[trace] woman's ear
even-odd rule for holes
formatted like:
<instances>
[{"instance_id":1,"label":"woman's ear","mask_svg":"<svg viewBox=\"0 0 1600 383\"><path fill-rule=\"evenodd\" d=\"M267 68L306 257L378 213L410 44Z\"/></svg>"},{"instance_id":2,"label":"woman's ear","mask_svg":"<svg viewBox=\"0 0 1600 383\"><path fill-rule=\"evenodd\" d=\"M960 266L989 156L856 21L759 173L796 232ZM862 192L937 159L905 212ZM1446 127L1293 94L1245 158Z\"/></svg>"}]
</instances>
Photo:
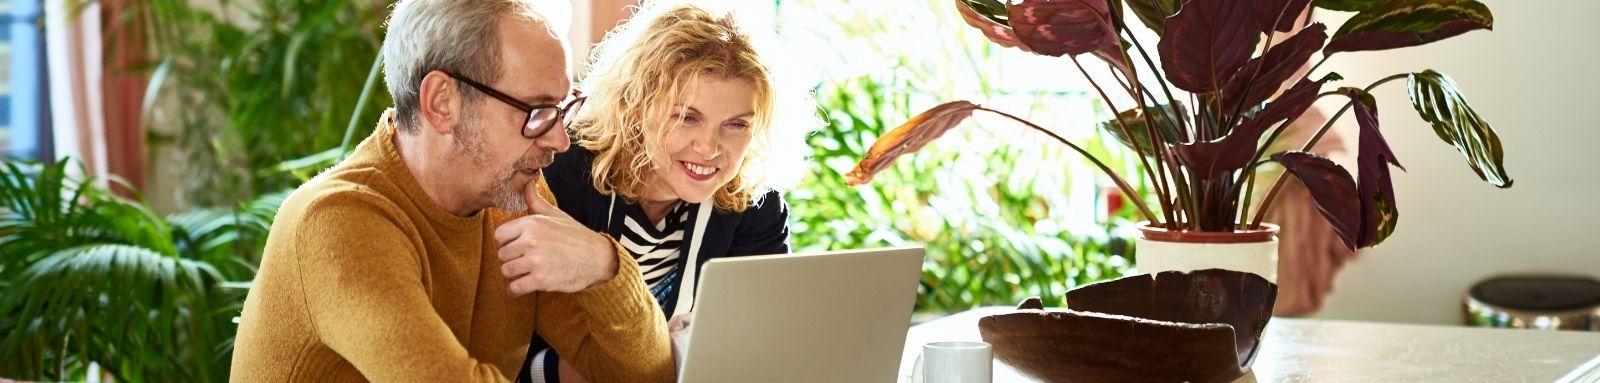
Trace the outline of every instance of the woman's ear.
<instances>
[{"instance_id":1,"label":"woman's ear","mask_svg":"<svg viewBox=\"0 0 1600 383\"><path fill-rule=\"evenodd\" d=\"M440 134L450 134L460 117L459 101L461 94L456 80L442 71L435 70L426 74L420 83L419 92L419 111L425 126Z\"/></svg>"}]
</instances>

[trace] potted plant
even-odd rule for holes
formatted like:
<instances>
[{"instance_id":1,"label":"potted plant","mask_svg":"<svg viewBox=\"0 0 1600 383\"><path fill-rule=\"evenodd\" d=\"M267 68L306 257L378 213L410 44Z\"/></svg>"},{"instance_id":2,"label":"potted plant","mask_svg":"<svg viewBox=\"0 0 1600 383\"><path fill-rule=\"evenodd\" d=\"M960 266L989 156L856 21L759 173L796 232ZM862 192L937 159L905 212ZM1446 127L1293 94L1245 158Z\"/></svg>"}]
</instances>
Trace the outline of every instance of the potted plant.
<instances>
[{"instance_id":1,"label":"potted plant","mask_svg":"<svg viewBox=\"0 0 1600 383\"><path fill-rule=\"evenodd\" d=\"M997 0L955 0L963 19L997 44L1047 56L1067 58L1067 69L1089 77L1082 55L1089 54L1109 66L1114 82L1088 79L1105 103L1119 113L1102 126L1136 152L1153 195L1139 195L1128 181L1078 145L1034 123L999 109L958 100L935 106L880 137L847 178L850 184L864 184L902 154L914 152L979 111L995 114L1045 134L1088 158L1104 172L1146 219L1138 245L1137 268L1144 273L1222 268L1251 272L1272 279L1277 267L1274 227L1262 221L1286 177L1280 176L1266 192L1260 207L1252 211L1254 177L1266 162L1276 162L1305 185L1315 205L1350 250L1378 245L1392 233L1399 219L1388 167L1401 165L1381 134L1372 88L1406 79L1413 107L1441 139L1457 148L1480 178L1501 189L1513 184L1504 169L1501 144L1494 130L1475 112L1448 76L1431 70L1383 77L1364 87L1334 86L1344 79L1333 73L1316 76L1316 68L1334 54L1418 46L1492 26L1493 18L1488 7L1475 0L1026 0L1005 5ZM1359 131L1356 174L1310 150L1338 119L1353 109ZM1288 126L1324 96L1348 100L1299 150L1267 152ZM1300 17L1312 8L1357 13L1334 32L1322 23L1303 24ZM1160 38L1153 47L1135 38L1123 15L1124 7ZM1109 92L1119 92L1134 100L1131 105L1117 105ZM1264 319L1256 329L1236 329L1259 336ZM1322 60L1304 70L1319 51Z\"/></svg>"},{"instance_id":2,"label":"potted plant","mask_svg":"<svg viewBox=\"0 0 1600 383\"><path fill-rule=\"evenodd\" d=\"M848 177L850 184L861 185L901 155L916 150L979 111L996 114L1043 133L1086 156L1106 174L1148 220L1141 228L1140 271L1156 272L1145 263L1166 254L1209 253L1205 258L1223 258L1243 252L1274 253L1272 225L1261 222L1285 178L1279 177L1256 210L1252 211L1253 179L1264 162L1276 162L1305 184L1319 210L1350 249L1376 246L1393 233L1398 217L1388 166L1401 166L1381 134L1371 88L1406 79L1414 108L1442 139L1457 148L1480 178L1499 188L1513 184L1504 171L1501 144L1492 127L1478 116L1448 76L1431 70L1387 76L1361 88L1332 86L1343 79L1333 72L1314 78L1315 69L1302 71L1319 50L1324 62L1334 54L1417 46L1493 25L1490 9L1475 0L1080 0L1025 0L1015 5L994 0L956 0L964 20L997 44L1048 56L1067 57L1071 69L1088 76L1081 54L1090 54L1111 67L1115 84L1089 80L1108 106L1117 108L1108 92L1122 92L1137 101L1102 126L1137 153L1154 195L1139 195L1125 179L1072 142L1032 122L998 109L957 100L933 107L880 137ZM1322 97L1341 97L1349 100L1300 150L1266 153L1284 130ZM1341 166L1310 150L1335 122L1352 109L1360 130L1356 177ZM1330 36L1326 25L1296 23L1310 7L1358 13ZM1123 21L1123 5L1161 38L1155 45L1159 63ZM1161 246L1197 242L1249 244L1218 251L1202 246ZM1272 268L1258 265L1248 270L1270 277ZM1264 38L1277 44L1257 44Z\"/></svg>"}]
</instances>

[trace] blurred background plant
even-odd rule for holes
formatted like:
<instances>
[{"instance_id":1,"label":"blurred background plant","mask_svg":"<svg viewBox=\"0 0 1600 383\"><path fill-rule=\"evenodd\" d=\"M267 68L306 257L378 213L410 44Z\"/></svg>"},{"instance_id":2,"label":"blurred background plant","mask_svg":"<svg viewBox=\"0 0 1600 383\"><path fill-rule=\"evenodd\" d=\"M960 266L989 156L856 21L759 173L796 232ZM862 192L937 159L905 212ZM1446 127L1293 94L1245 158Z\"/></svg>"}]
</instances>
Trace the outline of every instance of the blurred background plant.
<instances>
[{"instance_id":1,"label":"blurred background plant","mask_svg":"<svg viewBox=\"0 0 1600 383\"><path fill-rule=\"evenodd\" d=\"M877 137L920 110L955 94L980 94L991 101L1008 100L1027 109L1013 111L1052 123L1060 134L1085 140L1088 148L1113 166L1137 172L1125 149L1092 127L1098 104L1086 91L1086 84L1039 83L1019 69L1013 77L998 69L1041 64L1032 57L994 49L979 35L964 33L952 39L926 39L963 28L950 1L884 4L852 3L849 8L827 1L795 0L781 2L778 19L788 38L803 41L801 51L825 53L812 56L827 81L819 85L816 99L829 124L809 138L814 164L798 188L787 195L794 219L793 240L797 251L922 244L928 249L916 309L925 315L958 311L985 305L1012 305L1032 295L1059 306L1066 290L1087 283L1120 277L1132 266L1131 220L1135 213L1131 206L1119 206L1103 180L1083 159L1052 144L1039 135L996 122L993 129L960 130L880 174L874 183L856 188L846 186L843 177ZM919 169L955 169L929 173Z\"/></svg>"},{"instance_id":2,"label":"blurred background plant","mask_svg":"<svg viewBox=\"0 0 1600 383\"><path fill-rule=\"evenodd\" d=\"M182 182L172 190L177 209L205 206L229 206L249 200L260 194L293 188L316 171L335 162L337 154L327 150L340 146L365 83L376 71L375 61L382 39L388 0L269 0L200 2L187 0L150 0L135 2L123 16L148 21L145 42L152 61L130 70L147 70L152 74L144 111L152 154L173 156L166 163L176 166ZM355 114L362 127L377 119L387 102L368 102ZM369 99L388 100L387 91L379 85ZM296 172L289 168L313 170Z\"/></svg>"},{"instance_id":3,"label":"blurred background plant","mask_svg":"<svg viewBox=\"0 0 1600 383\"><path fill-rule=\"evenodd\" d=\"M143 107L150 154L171 157L161 163L176 167L172 196L177 213L161 216L128 182L87 178L80 164L67 158L50 165L8 160L0 171L0 339L0 377L50 381L110 378L119 381L226 381L237 317L276 210L291 189L338 159L342 147L386 107L384 87L376 86L376 58L388 1L271 0L198 2L183 0L135 1L120 17L143 21L150 62L118 70L149 73L150 81ZM106 188L114 184L134 192L131 198L119 197ZM107 36L106 49L119 48L118 35ZM68 9L81 10L89 1L69 1Z\"/></svg>"},{"instance_id":4,"label":"blurred background plant","mask_svg":"<svg viewBox=\"0 0 1600 383\"><path fill-rule=\"evenodd\" d=\"M0 172L0 296L0 376L44 381L85 380L100 371L118 381L226 381L235 329L234 319L246 292L236 283L251 279L273 215L285 194L265 194L236 207L198 209L161 217L139 200L118 197L92 179L76 179L68 169L81 166L68 158L53 165L7 160Z\"/></svg>"},{"instance_id":5,"label":"blurred background plant","mask_svg":"<svg viewBox=\"0 0 1600 383\"><path fill-rule=\"evenodd\" d=\"M226 381L236 319L274 213L288 191L338 159L344 145L362 138L389 98L374 76L387 1L252 0L203 2L147 0L121 16L147 21L151 62L125 70L149 72L151 79L144 107L150 151L159 166L180 165L170 214L163 215L142 195L119 197L107 189L124 181L88 178L71 159L48 164L6 160L0 179L0 377L34 380ZM776 18L813 58L824 72L817 96L829 125L808 139L814 159L801 187L790 192L796 251L921 244L929 249L917 306L924 315L986 305L1009 305L1033 295L1056 304L1068 288L1127 273L1133 248L1125 228L1134 212L1107 197L1106 182L1085 162L1040 140L1018 141L1009 137L1034 134L996 123L997 130L970 129L895 166L870 187L848 188L841 177L874 139L917 110L957 94L976 94L1028 108L1017 112L1061 128L1060 133L1083 141L1109 163L1137 172L1121 147L1088 126L1101 119L1086 84L1040 83L1024 75L1004 76L997 68L1034 67L1017 73L1041 70L1039 59L993 49L981 36L962 34L954 42L924 38L962 28L949 1L920 0L912 5L789 0L778 2ZM959 169L930 176L914 169Z\"/></svg>"}]
</instances>

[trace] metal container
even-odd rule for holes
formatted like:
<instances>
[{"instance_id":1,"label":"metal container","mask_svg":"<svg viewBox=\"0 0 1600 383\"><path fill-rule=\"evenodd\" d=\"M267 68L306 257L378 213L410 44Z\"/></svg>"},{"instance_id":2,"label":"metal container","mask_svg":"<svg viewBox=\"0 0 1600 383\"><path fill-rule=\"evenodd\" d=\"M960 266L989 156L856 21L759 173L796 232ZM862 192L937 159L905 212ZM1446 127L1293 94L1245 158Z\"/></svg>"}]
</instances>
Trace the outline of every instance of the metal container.
<instances>
[{"instance_id":1,"label":"metal container","mask_svg":"<svg viewBox=\"0 0 1600 383\"><path fill-rule=\"evenodd\" d=\"M1558 330L1600 331L1600 281L1592 277L1568 275L1514 275L1496 277L1475 284L1466 294L1463 307L1466 324L1473 326L1488 327Z\"/></svg>"}]
</instances>

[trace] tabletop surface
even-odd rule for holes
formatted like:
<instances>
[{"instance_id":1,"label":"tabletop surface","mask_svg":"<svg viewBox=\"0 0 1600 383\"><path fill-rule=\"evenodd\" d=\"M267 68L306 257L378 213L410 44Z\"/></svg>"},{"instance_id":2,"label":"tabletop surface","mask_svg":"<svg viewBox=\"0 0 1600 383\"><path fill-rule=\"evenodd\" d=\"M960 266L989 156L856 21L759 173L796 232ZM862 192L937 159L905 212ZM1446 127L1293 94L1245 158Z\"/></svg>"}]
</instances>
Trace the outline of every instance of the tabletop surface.
<instances>
[{"instance_id":1,"label":"tabletop surface","mask_svg":"<svg viewBox=\"0 0 1600 383\"><path fill-rule=\"evenodd\" d=\"M1423 382L1600 382L1600 332L1549 331L1500 329L1285 318L1273 318L1268 325L1262 347L1250 373L1241 378L1238 382L1365 382L1388 381ZM938 341L981 341L976 322L983 316L1012 311L1010 307L985 307L951 315L914 326L909 330L900 368L901 381L908 381L911 366L922 344ZM996 359L994 371L994 382L1034 382Z\"/></svg>"}]
</instances>

